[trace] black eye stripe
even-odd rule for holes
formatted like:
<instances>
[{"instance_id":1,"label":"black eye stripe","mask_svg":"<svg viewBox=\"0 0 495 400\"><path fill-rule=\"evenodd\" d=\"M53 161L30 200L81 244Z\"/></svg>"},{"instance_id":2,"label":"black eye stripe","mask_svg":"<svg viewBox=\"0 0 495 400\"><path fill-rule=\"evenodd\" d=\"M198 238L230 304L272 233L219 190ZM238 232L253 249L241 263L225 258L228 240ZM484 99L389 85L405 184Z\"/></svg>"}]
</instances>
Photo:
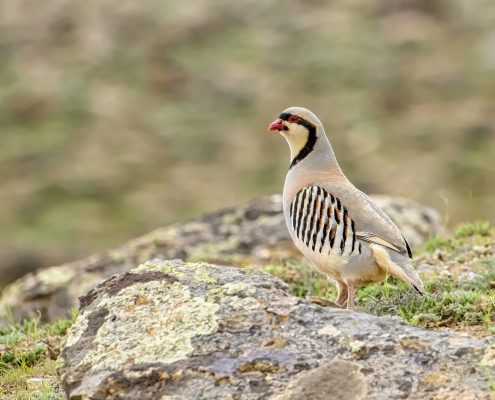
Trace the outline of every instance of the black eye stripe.
<instances>
[{"instance_id":1,"label":"black eye stripe","mask_svg":"<svg viewBox=\"0 0 495 400\"><path fill-rule=\"evenodd\" d=\"M308 129L314 129L314 125L310 122L298 116L297 115L298 118L297 124L304 126ZM281 113L279 116L280 119L284 121L288 121L289 119L293 114L287 113Z\"/></svg>"}]
</instances>

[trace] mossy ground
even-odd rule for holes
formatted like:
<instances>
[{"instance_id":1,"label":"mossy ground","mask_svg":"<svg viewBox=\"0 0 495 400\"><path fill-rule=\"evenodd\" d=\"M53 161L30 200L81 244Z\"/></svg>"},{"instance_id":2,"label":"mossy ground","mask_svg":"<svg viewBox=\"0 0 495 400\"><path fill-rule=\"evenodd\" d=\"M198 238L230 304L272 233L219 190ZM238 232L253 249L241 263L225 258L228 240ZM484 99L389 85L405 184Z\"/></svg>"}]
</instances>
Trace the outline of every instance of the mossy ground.
<instances>
[{"instance_id":1,"label":"mossy ground","mask_svg":"<svg viewBox=\"0 0 495 400\"><path fill-rule=\"evenodd\" d=\"M495 318L495 229L485 222L476 222L458 227L451 238L433 238L417 251L414 263L422 278L429 294L422 298L400 281L390 278L380 283L358 289L358 310L380 316L386 315L398 317L409 323L429 329L445 329L466 331L475 335L484 336L493 334ZM63 398L56 373L55 361L65 332L72 323L68 320L61 320L52 324L40 326L36 321L29 321L0 329L0 398L8 400L21 399L54 400ZM295 295L302 297L314 296L321 299L322 304L337 297L334 286L305 262L291 259L282 263L273 263L262 268L267 272L280 277L291 286Z\"/></svg>"},{"instance_id":2,"label":"mossy ground","mask_svg":"<svg viewBox=\"0 0 495 400\"><path fill-rule=\"evenodd\" d=\"M48 325L40 325L35 319L21 323L14 323L5 328L0 328L0 398L6 400L56 400L64 398L63 393L59 385L56 370L56 359L59 355L61 343L66 332L73 322L69 320L60 320Z\"/></svg>"}]
</instances>

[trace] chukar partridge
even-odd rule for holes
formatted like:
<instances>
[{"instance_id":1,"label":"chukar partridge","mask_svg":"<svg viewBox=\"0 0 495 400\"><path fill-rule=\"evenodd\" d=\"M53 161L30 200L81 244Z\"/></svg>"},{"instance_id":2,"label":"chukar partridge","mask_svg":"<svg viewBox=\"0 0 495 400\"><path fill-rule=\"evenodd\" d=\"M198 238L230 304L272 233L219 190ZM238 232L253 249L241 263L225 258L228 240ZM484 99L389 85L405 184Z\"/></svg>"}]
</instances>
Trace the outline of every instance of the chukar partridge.
<instances>
[{"instance_id":1,"label":"chukar partridge","mask_svg":"<svg viewBox=\"0 0 495 400\"><path fill-rule=\"evenodd\" d=\"M389 273L411 285L421 294L426 293L422 282L410 262L412 255L409 245L399 230L389 217L365 194L356 188L346 177L340 168L320 120L309 110L297 107L290 107L282 112L268 127L268 131L278 131L288 142L291 155L290 166L285 182L283 194L283 210L290 234L296 246L309 261L321 272L336 281L338 292L337 304L341 306L347 301L347 308L355 308L355 287L383 280Z\"/></svg>"}]
</instances>

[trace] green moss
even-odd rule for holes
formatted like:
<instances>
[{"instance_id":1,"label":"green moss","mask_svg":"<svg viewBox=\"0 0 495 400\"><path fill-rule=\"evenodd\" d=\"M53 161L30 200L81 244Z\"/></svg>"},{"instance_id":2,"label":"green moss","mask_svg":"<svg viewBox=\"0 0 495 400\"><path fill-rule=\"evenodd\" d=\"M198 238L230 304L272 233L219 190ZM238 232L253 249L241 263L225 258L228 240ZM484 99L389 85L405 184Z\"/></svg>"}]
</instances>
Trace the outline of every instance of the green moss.
<instances>
[{"instance_id":1,"label":"green moss","mask_svg":"<svg viewBox=\"0 0 495 400\"><path fill-rule=\"evenodd\" d=\"M382 283L372 285L359 289L358 293L359 299L359 307L365 311L377 315L392 315L399 316L408 323L427 327L456 326L464 327L475 326L481 327L488 331L492 331L492 325L495 320L495 290L488 288L490 279L495 273L494 268L486 271L477 278L463 282L453 277L436 277L425 280L425 286L429 294L422 297L413 292L410 288L403 283L395 279L389 279Z\"/></svg>"},{"instance_id":2,"label":"green moss","mask_svg":"<svg viewBox=\"0 0 495 400\"><path fill-rule=\"evenodd\" d=\"M476 235L485 236L490 236L492 231L492 227L489 221L476 221L474 222L460 225L455 231L454 238L463 238L472 236Z\"/></svg>"},{"instance_id":3,"label":"green moss","mask_svg":"<svg viewBox=\"0 0 495 400\"><path fill-rule=\"evenodd\" d=\"M192 262L201 262L237 264L243 264L244 257L232 251L237 248L238 244L233 239L232 241L228 241L216 243L210 243L189 249L188 260Z\"/></svg>"},{"instance_id":4,"label":"green moss","mask_svg":"<svg viewBox=\"0 0 495 400\"><path fill-rule=\"evenodd\" d=\"M40 270L37 275L41 285L60 287L70 282L74 278L75 274L75 270L70 266L56 266Z\"/></svg>"},{"instance_id":5,"label":"green moss","mask_svg":"<svg viewBox=\"0 0 495 400\"><path fill-rule=\"evenodd\" d=\"M452 244L451 240L438 236L436 236L431 238L424 244L424 248L427 252L431 253L438 249L451 248Z\"/></svg>"},{"instance_id":6,"label":"green moss","mask_svg":"<svg viewBox=\"0 0 495 400\"><path fill-rule=\"evenodd\" d=\"M142 264L129 272L138 274L144 272L162 272L170 274L174 276L179 279L184 279L184 273L179 271L176 266L172 263L163 262L163 263L149 261Z\"/></svg>"},{"instance_id":7,"label":"green moss","mask_svg":"<svg viewBox=\"0 0 495 400\"><path fill-rule=\"evenodd\" d=\"M294 294L299 297L310 296L331 297L336 296L336 292L334 285L330 284L323 274L320 273L303 261L288 261L280 265L269 265L263 268L264 271L281 279L290 285Z\"/></svg>"},{"instance_id":8,"label":"green moss","mask_svg":"<svg viewBox=\"0 0 495 400\"><path fill-rule=\"evenodd\" d=\"M208 265L203 263L199 263L195 264L189 264L192 265L196 265L195 274L196 279L200 281L205 283L212 284L216 282L216 279L212 278L209 273L208 269Z\"/></svg>"},{"instance_id":9,"label":"green moss","mask_svg":"<svg viewBox=\"0 0 495 400\"><path fill-rule=\"evenodd\" d=\"M58 378L56 372L56 363L52 360L47 360L33 367L19 368L14 368L4 371L0 378L0 398L3 400L61 400L65 398L63 392L58 383Z\"/></svg>"},{"instance_id":10,"label":"green moss","mask_svg":"<svg viewBox=\"0 0 495 400\"><path fill-rule=\"evenodd\" d=\"M495 394L495 376L490 369L485 366L482 366L482 370L488 382L488 389L491 393L492 391L492 395Z\"/></svg>"},{"instance_id":11,"label":"green moss","mask_svg":"<svg viewBox=\"0 0 495 400\"><path fill-rule=\"evenodd\" d=\"M180 269L176 263L172 262L158 262L148 261L137 267L131 271L131 273L154 272L163 272L174 276L179 279L184 279L186 275ZM195 266L195 278L202 282L211 284L217 281L209 275L208 264L201 262L196 263L192 262L188 264L190 267Z\"/></svg>"},{"instance_id":12,"label":"green moss","mask_svg":"<svg viewBox=\"0 0 495 400\"><path fill-rule=\"evenodd\" d=\"M34 319L20 323L13 323L9 326L0 329L0 398L7 400L59 400L63 399L63 394L58 384L58 378L56 372L56 363L54 358L58 352L63 337L73 321L65 320L60 320L51 324L41 325Z\"/></svg>"},{"instance_id":13,"label":"green moss","mask_svg":"<svg viewBox=\"0 0 495 400\"><path fill-rule=\"evenodd\" d=\"M493 236L495 230L488 221L476 221L472 223L460 224L455 230L453 237L448 238L437 236L431 238L423 245L422 249L419 249L418 254L424 251L428 253L432 253L437 250L452 252L461 247L468 245L470 246L478 244L483 244Z\"/></svg>"},{"instance_id":14,"label":"green moss","mask_svg":"<svg viewBox=\"0 0 495 400\"><path fill-rule=\"evenodd\" d=\"M236 283L228 283L223 285L212 288L208 293L208 298L212 297L213 298L219 298L223 296L233 296L240 295L244 297L248 296L252 296L256 293L256 289L242 282Z\"/></svg>"},{"instance_id":15,"label":"green moss","mask_svg":"<svg viewBox=\"0 0 495 400\"><path fill-rule=\"evenodd\" d=\"M34 341L53 336L64 336L66 332L73 322L69 320L59 320L51 324L43 325L39 325L38 321L34 320L28 320L21 323L16 323L4 328L0 328L0 344L10 348L23 345L25 343Z\"/></svg>"}]
</instances>

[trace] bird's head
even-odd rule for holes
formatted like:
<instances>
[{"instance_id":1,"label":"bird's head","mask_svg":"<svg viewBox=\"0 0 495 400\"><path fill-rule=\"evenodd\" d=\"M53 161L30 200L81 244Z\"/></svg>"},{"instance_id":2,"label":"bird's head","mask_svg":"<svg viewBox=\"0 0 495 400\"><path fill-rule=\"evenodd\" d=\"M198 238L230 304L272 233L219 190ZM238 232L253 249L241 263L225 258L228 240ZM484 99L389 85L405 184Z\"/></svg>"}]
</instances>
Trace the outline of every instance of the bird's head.
<instances>
[{"instance_id":1,"label":"bird's head","mask_svg":"<svg viewBox=\"0 0 495 400\"><path fill-rule=\"evenodd\" d=\"M269 125L268 130L271 131L277 131L287 138L307 137L310 130L316 130L317 127L321 126L321 123L317 117L312 112L307 109L299 107L289 107L280 114L278 118Z\"/></svg>"},{"instance_id":2,"label":"bird's head","mask_svg":"<svg viewBox=\"0 0 495 400\"><path fill-rule=\"evenodd\" d=\"M268 127L268 131L278 131L281 135L285 137L290 147L291 153L291 167L306 157L314 148L319 136L323 134L323 129L320 120L310 111L304 108L298 107L290 107L283 111L276 120L273 121Z\"/></svg>"}]
</instances>

